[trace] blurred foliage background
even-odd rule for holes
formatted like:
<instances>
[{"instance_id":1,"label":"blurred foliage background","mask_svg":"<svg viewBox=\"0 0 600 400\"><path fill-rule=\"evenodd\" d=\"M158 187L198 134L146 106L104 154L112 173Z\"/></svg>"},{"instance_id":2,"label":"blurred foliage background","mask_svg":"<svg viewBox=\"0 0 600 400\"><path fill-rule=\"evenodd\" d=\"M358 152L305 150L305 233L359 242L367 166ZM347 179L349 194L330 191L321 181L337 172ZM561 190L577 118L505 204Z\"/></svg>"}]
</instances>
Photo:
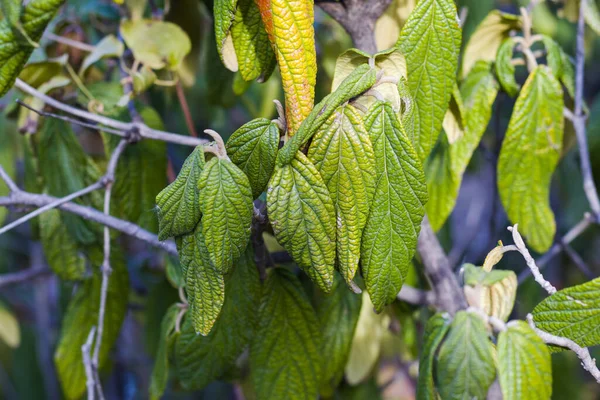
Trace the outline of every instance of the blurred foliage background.
<instances>
[{"instance_id":1,"label":"blurred foliage background","mask_svg":"<svg viewBox=\"0 0 600 400\"><path fill-rule=\"evenodd\" d=\"M50 273L22 284L0 287L0 372L0 399L27 399L60 398L61 394L54 369L53 356L65 308L75 284L65 283ZM186 59L182 78L196 131L210 128L218 131L225 139L242 124L256 117L275 118L274 99L284 100L277 71L266 83L245 83L221 64L216 52L211 16L212 0L171 0L166 19L180 25L192 40L192 52ZM105 391L109 399L145 399L163 313L177 299L177 293L164 277L165 255L133 240L122 238L127 250L127 263L131 279L128 312L112 358ZM495 183L496 161L515 100L501 92L497 98L489 127L465 175L456 208L439 235L457 271L463 262L481 264L488 251L501 239L509 243L508 221L500 203ZM336 396L341 399L413 399L420 333L427 313L399 304L382 345L379 367L367 383L357 387L345 386ZM47 31L93 45L107 34L116 32L120 16L117 8L108 0L69 0ZM579 221L587 209L587 201L583 192L577 151L572 145L564 155L554 176L551 197L560 236ZM315 23L318 61L316 100L329 92L336 58L353 44L339 25L316 7ZM585 99L589 107L588 133L594 176L600 177L600 46L599 37L590 32L586 37ZM0 274L46 264L40 244L32 233L35 229L35 221L0 236ZM14 90L0 100L0 165L15 166L18 177L26 167L21 161L24 148L20 131L29 128L13 101L23 96ZM600 390L583 370L573 352L553 353L554 399L600 399ZM568 12L575 0L556 1L538 3L533 12L534 31L552 36L570 56L574 56L576 27ZM140 100L158 112L167 131L189 134L175 87L155 87L140 95ZM480 22L493 8L515 14L529 1L487 0L458 0L457 4L466 18L463 33L463 44L467 42ZM393 44L416 0L395 0L376 26L378 47L385 48ZM87 84L87 89L106 106L114 105L121 96L118 69L108 61L105 67L93 67L94 83ZM584 282L590 279L563 252L552 259L544 274L558 289ZM161 189L178 171L191 148L168 145L169 166L149 161L141 167ZM588 274L595 278L600 272L600 228L593 226L571 244L589 268ZM174 388L167 394L170 399L244 399L240 386L224 381L212 384L201 392L183 393ZM29 62L68 54L71 65L78 70L85 56L81 51L45 38ZM546 294L530 279L520 284L514 315L522 319ZM100 157L104 149L96 133L77 127L77 136L88 153ZM526 267L519 255L508 253L498 267L522 272ZM139 218L147 228L156 230L153 207L141 207ZM1 209L0 218L8 221L16 217ZM19 320L20 333L15 333L14 318ZM89 106L83 92L81 107ZM232 371L230 379L238 376L240 371ZM415 272L413 280L423 279Z\"/></svg>"}]
</instances>

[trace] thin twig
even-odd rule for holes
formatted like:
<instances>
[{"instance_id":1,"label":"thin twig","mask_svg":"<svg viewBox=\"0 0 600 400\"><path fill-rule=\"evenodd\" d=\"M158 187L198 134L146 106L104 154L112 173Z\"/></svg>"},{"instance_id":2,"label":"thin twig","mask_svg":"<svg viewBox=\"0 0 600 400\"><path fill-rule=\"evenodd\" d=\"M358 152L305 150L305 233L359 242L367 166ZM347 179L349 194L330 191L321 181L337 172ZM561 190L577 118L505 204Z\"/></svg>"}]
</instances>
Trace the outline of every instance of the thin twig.
<instances>
[{"instance_id":1,"label":"thin twig","mask_svg":"<svg viewBox=\"0 0 600 400\"><path fill-rule=\"evenodd\" d=\"M95 326L91 328L86 341L81 347L86 378L87 394L88 400L95 400L95 383L91 358L90 354L96 328Z\"/></svg>"},{"instance_id":2,"label":"thin twig","mask_svg":"<svg viewBox=\"0 0 600 400\"><path fill-rule=\"evenodd\" d=\"M572 350L581 361L582 367L591 374L598 383L600 383L600 371L596 365L595 360L591 356L588 349L580 346L572 340L567 338L553 335L536 327L532 314L527 314L527 320L529 325L535 332L545 343L562 347Z\"/></svg>"},{"instance_id":3,"label":"thin twig","mask_svg":"<svg viewBox=\"0 0 600 400\"><path fill-rule=\"evenodd\" d=\"M42 268L31 268L12 273L0 275L0 288L8 286L32 281L39 277L51 274L52 271L48 268L44 267Z\"/></svg>"},{"instance_id":4,"label":"thin twig","mask_svg":"<svg viewBox=\"0 0 600 400\"><path fill-rule=\"evenodd\" d=\"M47 39L59 43L87 52L94 52L95 46L79 41L75 40L62 36L57 35L51 32L46 32L43 36Z\"/></svg>"},{"instance_id":5,"label":"thin twig","mask_svg":"<svg viewBox=\"0 0 600 400\"><path fill-rule=\"evenodd\" d=\"M0 164L0 177L5 183L11 192L18 191L19 189L15 182L12 180L8 174Z\"/></svg>"},{"instance_id":6,"label":"thin twig","mask_svg":"<svg viewBox=\"0 0 600 400\"><path fill-rule=\"evenodd\" d=\"M183 87L181 80L178 80L176 86L176 91L177 95L184 117L190 135L194 137L198 137L197 130L196 132L188 103L186 99Z\"/></svg>"},{"instance_id":7,"label":"thin twig","mask_svg":"<svg viewBox=\"0 0 600 400\"><path fill-rule=\"evenodd\" d=\"M421 290L405 284L397 295L397 299L415 305L432 305L436 303L436 299L435 294L431 291L427 291Z\"/></svg>"}]
</instances>

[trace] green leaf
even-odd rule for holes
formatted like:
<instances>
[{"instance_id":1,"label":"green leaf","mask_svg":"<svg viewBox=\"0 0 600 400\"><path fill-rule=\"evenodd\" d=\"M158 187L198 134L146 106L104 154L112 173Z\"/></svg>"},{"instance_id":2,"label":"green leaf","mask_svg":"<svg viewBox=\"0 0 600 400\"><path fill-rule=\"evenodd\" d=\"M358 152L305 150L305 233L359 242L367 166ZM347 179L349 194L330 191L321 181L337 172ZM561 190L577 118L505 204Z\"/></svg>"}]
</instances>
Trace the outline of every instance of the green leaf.
<instances>
[{"instance_id":1,"label":"green leaf","mask_svg":"<svg viewBox=\"0 0 600 400\"><path fill-rule=\"evenodd\" d=\"M271 400L286 399L317 399L321 375L321 359L319 353L321 338L317 317L298 279L290 272L280 267L270 270L269 276L264 285L263 294L259 312L258 325L250 351L250 365L251 377L257 400L267 399Z\"/></svg>"},{"instance_id":2,"label":"green leaf","mask_svg":"<svg viewBox=\"0 0 600 400\"><path fill-rule=\"evenodd\" d=\"M235 72L238 68L237 59L234 51L231 30L235 17L237 5L237 0L216 0L213 5L214 25L214 30L216 42L216 46L219 56L227 68Z\"/></svg>"},{"instance_id":3,"label":"green leaf","mask_svg":"<svg viewBox=\"0 0 600 400\"><path fill-rule=\"evenodd\" d=\"M309 159L313 162L328 189L335 208L336 216L336 235L337 265L344 279L350 286L358 267L362 232L366 223L375 186L375 173L373 148L361 117L353 106L348 105L338 109L323 125L314 136L308 155Z\"/></svg>"},{"instance_id":4,"label":"green leaf","mask_svg":"<svg viewBox=\"0 0 600 400\"><path fill-rule=\"evenodd\" d=\"M232 162L238 166L247 176L251 186L254 198L257 198L266 188L275 166L280 136L278 127L275 123L265 118L257 118L247 123L234 132L227 142L227 152Z\"/></svg>"},{"instance_id":5,"label":"green leaf","mask_svg":"<svg viewBox=\"0 0 600 400\"><path fill-rule=\"evenodd\" d=\"M63 393L66 398L75 400L81 398L85 391L86 378L82 356L81 346L85 343L92 327L97 326L102 277L98 271L103 259L100 251L95 250L90 259L97 272L80 287L70 302L62 323L60 338L54 356L58 377L63 389ZM112 272L109 279L103 333L99 356L99 367L102 368L107 363L111 349L116 341L127 310L129 283L128 274L123 256L114 250L111 259Z\"/></svg>"},{"instance_id":6,"label":"green leaf","mask_svg":"<svg viewBox=\"0 0 600 400\"><path fill-rule=\"evenodd\" d=\"M449 144L446 135L442 135L427 161L425 168L429 200L426 205L426 211L432 227L436 232L442 227L455 206L464 173L474 152L478 145L491 117L492 107L498 92L498 85L491 71L491 63L482 61L475 64L461 85L461 93L463 100L465 119L465 128L463 136L453 143Z\"/></svg>"},{"instance_id":7,"label":"green leaf","mask_svg":"<svg viewBox=\"0 0 600 400\"><path fill-rule=\"evenodd\" d=\"M585 0L584 5L583 12L585 21L592 30L598 35L600 35L600 12L596 3L595 0ZM579 1L576 2L579 4Z\"/></svg>"},{"instance_id":8,"label":"green leaf","mask_svg":"<svg viewBox=\"0 0 600 400\"><path fill-rule=\"evenodd\" d=\"M498 50L495 62L495 66L497 77L505 92L512 97L516 96L518 93L520 88L515 79L515 66L512 64L513 54L515 43L513 38L507 38L501 45Z\"/></svg>"},{"instance_id":9,"label":"green leaf","mask_svg":"<svg viewBox=\"0 0 600 400\"><path fill-rule=\"evenodd\" d=\"M254 0L238 0L235 16L231 30L231 34L239 68L242 78L246 81L251 81L257 79L262 82L266 81L272 73L276 63L275 56L263 24L258 7Z\"/></svg>"},{"instance_id":10,"label":"green leaf","mask_svg":"<svg viewBox=\"0 0 600 400\"><path fill-rule=\"evenodd\" d=\"M498 160L498 185L500 197L510 220L517 224L533 250L542 253L551 246L556 229L554 216L549 203L550 180L560 157L563 133L563 93L560 84L552 74L547 66L538 66L529 76L516 102Z\"/></svg>"},{"instance_id":11,"label":"green leaf","mask_svg":"<svg viewBox=\"0 0 600 400\"><path fill-rule=\"evenodd\" d=\"M562 79L564 72L562 52L563 52L559 44L550 37L546 35L541 35L541 39L544 46L546 50L546 58L548 67L550 68L553 74L558 80Z\"/></svg>"},{"instance_id":12,"label":"green leaf","mask_svg":"<svg viewBox=\"0 0 600 400\"><path fill-rule=\"evenodd\" d=\"M428 199L423 170L418 157L403 129L397 115L388 103L378 102L370 110L365 120L365 126L372 140L376 163L376 185L374 198L362 238L361 255L361 266L367 289L378 313L385 305L394 301L405 280L408 269L415 251L421 222L424 216L424 205Z\"/></svg>"},{"instance_id":13,"label":"green leaf","mask_svg":"<svg viewBox=\"0 0 600 400\"><path fill-rule=\"evenodd\" d=\"M225 286L224 277L211 261L203 233L203 226L206 222L204 220L199 222L194 232L186 235L182 238L182 244L180 252L180 257L186 277L186 291L190 309L189 313L195 332L205 336L209 334L222 309L225 297Z\"/></svg>"},{"instance_id":14,"label":"green leaf","mask_svg":"<svg viewBox=\"0 0 600 400\"><path fill-rule=\"evenodd\" d=\"M561 54L563 69L563 73L560 79L565 87L567 92L573 100L575 96L575 74L574 67L573 63L567 54L561 49Z\"/></svg>"},{"instance_id":15,"label":"green leaf","mask_svg":"<svg viewBox=\"0 0 600 400\"><path fill-rule=\"evenodd\" d=\"M13 25L17 12L13 4L11 8L11 16L0 21L0 97L2 97L13 85L17 77L34 49L31 40L35 42L39 41L46 27L64 1L65 0L33 0L28 2L26 6L20 9L19 28L26 36L29 40L25 40L17 35Z\"/></svg>"},{"instance_id":16,"label":"green leaf","mask_svg":"<svg viewBox=\"0 0 600 400\"><path fill-rule=\"evenodd\" d=\"M276 168L270 181L267 193L267 209L276 239L289 253L294 260L311 278L324 291L329 292L333 283L335 256L336 219L334 206L327 188L315 166L311 163L303 153L297 152L294 160L289 164Z\"/></svg>"},{"instance_id":17,"label":"green leaf","mask_svg":"<svg viewBox=\"0 0 600 400\"><path fill-rule=\"evenodd\" d=\"M544 400L551 398L552 390L552 382L551 359L547 346L524 321L511 321L506 331L500 332L497 345L498 355L498 375L504 399L521 399L525 400L534 399Z\"/></svg>"},{"instance_id":18,"label":"green leaf","mask_svg":"<svg viewBox=\"0 0 600 400\"><path fill-rule=\"evenodd\" d=\"M422 350L419 361L419 377L417 387L417 400L437 400L433 371L434 367L434 358L440 345L450 326L450 321L449 316L445 314L437 313L429 319L425 327L424 337L423 341Z\"/></svg>"},{"instance_id":19,"label":"green leaf","mask_svg":"<svg viewBox=\"0 0 600 400\"><path fill-rule=\"evenodd\" d=\"M462 96L456 82L453 87L452 94L448 108L445 114L442 126L450 144L454 143L464 135L466 113L464 108Z\"/></svg>"},{"instance_id":20,"label":"green leaf","mask_svg":"<svg viewBox=\"0 0 600 400\"><path fill-rule=\"evenodd\" d=\"M205 164L204 150L202 146L198 146L194 150L188 157L184 163L176 179L159 193L156 197L156 202L159 227L159 231L158 236L159 240L164 240L170 237L179 236L191 232L199 222L201 217L198 184L200 176Z\"/></svg>"},{"instance_id":21,"label":"green leaf","mask_svg":"<svg viewBox=\"0 0 600 400\"><path fill-rule=\"evenodd\" d=\"M441 398L446 399L485 399L488 390L494 380L496 375L494 357L494 350L481 317L474 313L460 311L455 316L446 339L440 348L436 370L436 382Z\"/></svg>"},{"instance_id":22,"label":"green leaf","mask_svg":"<svg viewBox=\"0 0 600 400\"><path fill-rule=\"evenodd\" d=\"M551 334L571 339L584 348L600 344L600 279L597 278L586 283L561 290L545 299L534 308L533 312L534 322L538 328Z\"/></svg>"},{"instance_id":23,"label":"green leaf","mask_svg":"<svg viewBox=\"0 0 600 400\"><path fill-rule=\"evenodd\" d=\"M79 75L83 77L88 68L95 63L105 58L114 57L118 58L121 57L124 51L124 44L114 35L110 34L101 39L94 47L92 51L84 59L79 70Z\"/></svg>"},{"instance_id":24,"label":"green leaf","mask_svg":"<svg viewBox=\"0 0 600 400\"><path fill-rule=\"evenodd\" d=\"M359 316L362 302L362 296L354 294L342 283L342 279L337 274L331 294L324 296L317 308L317 313L322 339L319 351L322 361L320 393L323 397L330 398L343 377L346 363L348 359L352 341Z\"/></svg>"},{"instance_id":25,"label":"green leaf","mask_svg":"<svg viewBox=\"0 0 600 400\"><path fill-rule=\"evenodd\" d=\"M161 323L161 330L156 358L152 372L150 383L149 393L152 400L157 400L161 398L167 386L169 375L169 354L179 333L175 332L176 319L180 310L177 304L173 304L166 312Z\"/></svg>"},{"instance_id":26,"label":"green leaf","mask_svg":"<svg viewBox=\"0 0 600 400\"><path fill-rule=\"evenodd\" d=\"M258 305L260 301L261 285L252 250L250 246L236 264L230 274L226 277L225 300L221 314L208 336L197 335L190 318L186 318L183 324L181 334L176 342L175 353L175 363L178 377L184 389L189 390L201 389L214 380L232 369L236 360L242 353L254 335L255 325L257 317Z\"/></svg>"},{"instance_id":27,"label":"green leaf","mask_svg":"<svg viewBox=\"0 0 600 400\"><path fill-rule=\"evenodd\" d=\"M522 17L517 15L502 12L498 10L493 10L481 21L476 29L472 34L464 51L462 67L462 76L465 77L470 71L477 61L494 61L498 50L502 42L509 37L511 31L520 30L522 26Z\"/></svg>"},{"instance_id":28,"label":"green leaf","mask_svg":"<svg viewBox=\"0 0 600 400\"><path fill-rule=\"evenodd\" d=\"M166 256L165 265L165 274L167 279L171 285L175 288L185 287L185 278L183 274L183 269L179 260L174 257L169 255L170 256Z\"/></svg>"},{"instance_id":29,"label":"green leaf","mask_svg":"<svg viewBox=\"0 0 600 400\"><path fill-rule=\"evenodd\" d=\"M17 160L17 145L19 137L17 133L16 125L7 119L4 115L0 115L0 164L11 179L16 180L17 168L16 162ZM30 166L28 154L29 147L25 144L25 152L24 173L26 183L29 177L28 168ZM10 191L8 187L4 181L0 179L0 196L5 196L9 195ZM2 225L9 210L5 207L0 207L0 225ZM25 190L30 191L26 184Z\"/></svg>"},{"instance_id":30,"label":"green leaf","mask_svg":"<svg viewBox=\"0 0 600 400\"><path fill-rule=\"evenodd\" d=\"M361 94L373 86L376 80L376 70L365 64L358 67L344 79L338 88L333 92L325 97L321 102L316 105L308 116L302 123L298 131L284 146L279 152L277 158L277 165L282 166L290 163L294 158L296 154L328 119L335 112L337 108L351 99Z\"/></svg>"},{"instance_id":31,"label":"green leaf","mask_svg":"<svg viewBox=\"0 0 600 400\"><path fill-rule=\"evenodd\" d=\"M427 158L438 138L445 112L448 105L455 80L461 43L461 30L458 24L456 8L453 0L421 0L411 14L401 32L397 45L406 57L409 88L415 100L413 127L407 130L415 135L410 138L422 163Z\"/></svg>"},{"instance_id":32,"label":"green leaf","mask_svg":"<svg viewBox=\"0 0 600 400\"><path fill-rule=\"evenodd\" d=\"M62 223L60 212L56 209L52 209L40 215L40 236L47 262L55 274L62 279L69 280L79 280L84 278L86 269L85 266L85 260L79 252L77 244L72 238L69 233L66 226Z\"/></svg>"},{"instance_id":33,"label":"green leaf","mask_svg":"<svg viewBox=\"0 0 600 400\"><path fill-rule=\"evenodd\" d=\"M203 215L203 232L210 257L217 269L223 273L227 272L244 251L249 240L253 211L252 190L247 177L237 166L227 159L220 159L215 157L207 163L201 175L198 187L201 193L200 200L200 209Z\"/></svg>"}]
</instances>

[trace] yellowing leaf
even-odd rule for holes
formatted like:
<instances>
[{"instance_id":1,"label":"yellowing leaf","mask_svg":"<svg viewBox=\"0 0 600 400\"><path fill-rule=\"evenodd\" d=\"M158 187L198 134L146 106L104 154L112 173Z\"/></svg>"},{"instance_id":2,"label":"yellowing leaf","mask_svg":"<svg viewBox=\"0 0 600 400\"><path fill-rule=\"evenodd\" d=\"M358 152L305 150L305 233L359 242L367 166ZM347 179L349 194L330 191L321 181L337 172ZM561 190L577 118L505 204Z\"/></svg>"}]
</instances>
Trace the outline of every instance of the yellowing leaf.
<instances>
[{"instance_id":1,"label":"yellowing leaf","mask_svg":"<svg viewBox=\"0 0 600 400\"><path fill-rule=\"evenodd\" d=\"M358 267L362 232L366 223L375 186L375 172L373 148L361 117L352 106L348 105L337 110L319 130L314 137L309 152L308 157L315 165L328 189L334 204L336 212L337 249L337 266L346 282L350 285Z\"/></svg>"},{"instance_id":2,"label":"yellowing leaf","mask_svg":"<svg viewBox=\"0 0 600 400\"><path fill-rule=\"evenodd\" d=\"M374 30L377 49L380 50L387 49L393 47L396 42L402 28L416 4L416 0L393 0L390 5L377 21Z\"/></svg>"},{"instance_id":3,"label":"yellowing leaf","mask_svg":"<svg viewBox=\"0 0 600 400\"><path fill-rule=\"evenodd\" d=\"M465 112L462 99L462 96L457 85L455 83L452 94L449 107L444 117L443 124L443 129L446 134L449 143L452 144L461 138L464 133L464 122Z\"/></svg>"},{"instance_id":4,"label":"yellowing leaf","mask_svg":"<svg viewBox=\"0 0 600 400\"><path fill-rule=\"evenodd\" d=\"M281 167L277 167L270 181L267 196L267 204L268 214L277 240L290 254L294 260L311 278L324 291L329 292L333 283L333 278L335 258L336 219L334 206L327 188L315 166L309 161L303 153L297 152L296 156L292 162Z\"/></svg>"},{"instance_id":5,"label":"yellowing leaf","mask_svg":"<svg viewBox=\"0 0 600 400\"><path fill-rule=\"evenodd\" d=\"M175 24L169 22L150 20L135 20L137 21L123 20L120 26L120 32L127 45L132 51L135 58L143 64L153 69L159 69L166 68L170 70L178 70L184 58L191 51L191 41L185 32Z\"/></svg>"},{"instance_id":6,"label":"yellowing leaf","mask_svg":"<svg viewBox=\"0 0 600 400\"><path fill-rule=\"evenodd\" d=\"M492 10L479 25L471 36L464 52L462 68L462 77L466 76L474 65L478 60L487 61L491 61L495 60L497 51L504 39L508 38L511 31L517 30L521 29L523 19L519 16L502 12L498 10Z\"/></svg>"},{"instance_id":7,"label":"yellowing leaf","mask_svg":"<svg viewBox=\"0 0 600 400\"><path fill-rule=\"evenodd\" d=\"M538 66L530 75L520 93L514 108L498 160L498 182L499 194L509 218L513 223L517 223L532 249L539 252L544 252L551 246L556 229L554 215L550 207L549 198L550 181L561 152L563 132L563 93L560 84L546 66Z\"/></svg>"},{"instance_id":8,"label":"yellowing leaf","mask_svg":"<svg viewBox=\"0 0 600 400\"><path fill-rule=\"evenodd\" d=\"M275 53L279 65L285 97L285 104L288 133L291 136L295 134L303 120L307 117L313 107L317 67L313 25L314 19L313 2L309 0L257 0L262 19Z\"/></svg>"}]
</instances>

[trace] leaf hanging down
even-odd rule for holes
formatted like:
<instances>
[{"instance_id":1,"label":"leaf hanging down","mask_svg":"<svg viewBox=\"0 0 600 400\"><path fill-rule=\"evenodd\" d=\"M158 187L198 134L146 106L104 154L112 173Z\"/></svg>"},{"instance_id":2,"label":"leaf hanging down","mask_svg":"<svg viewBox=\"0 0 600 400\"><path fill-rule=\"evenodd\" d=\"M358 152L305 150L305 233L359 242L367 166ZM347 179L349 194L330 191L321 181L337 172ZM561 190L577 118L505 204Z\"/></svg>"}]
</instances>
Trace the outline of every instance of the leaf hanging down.
<instances>
[{"instance_id":1,"label":"leaf hanging down","mask_svg":"<svg viewBox=\"0 0 600 400\"><path fill-rule=\"evenodd\" d=\"M173 348L175 341L179 334L175 329L177 317L180 310L177 304L173 304L166 312L161 323L161 327L158 348L150 382L149 392L151 400L157 400L161 398L167 386L169 374L169 356Z\"/></svg>"},{"instance_id":2,"label":"leaf hanging down","mask_svg":"<svg viewBox=\"0 0 600 400\"><path fill-rule=\"evenodd\" d=\"M415 101L413 128L406 131L413 132L414 136L410 138L422 162L427 158L437 140L441 128L444 115L449 102L455 79L461 42L461 30L458 24L456 8L453 0L421 0L411 14L401 33L397 44L402 52L406 57L409 87Z\"/></svg>"},{"instance_id":3,"label":"leaf hanging down","mask_svg":"<svg viewBox=\"0 0 600 400\"><path fill-rule=\"evenodd\" d=\"M450 326L449 316L445 314L437 313L428 320L425 327L424 338L419 363L419 377L417 387L417 400L437 400L433 371L434 367L434 357L440 345Z\"/></svg>"},{"instance_id":4,"label":"leaf hanging down","mask_svg":"<svg viewBox=\"0 0 600 400\"><path fill-rule=\"evenodd\" d=\"M436 382L441 398L446 399L485 399L487 393L496 376L494 357L494 350L481 317L474 313L460 311L455 316L446 339L440 348L436 370Z\"/></svg>"},{"instance_id":5,"label":"leaf hanging down","mask_svg":"<svg viewBox=\"0 0 600 400\"><path fill-rule=\"evenodd\" d=\"M498 86L491 69L491 63L482 61L477 63L462 83L460 88L463 99L465 118L465 127L464 134L454 144L449 144L446 135L441 135L439 140L428 159L425 167L429 199L426 205L427 214L434 231L438 231L443 225L454 208L464 173L474 152L478 145L491 117L492 107L498 93Z\"/></svg>"},{"instance_id":6,"label":"leaf hanging down","mask_svg":"<svg viewBox=\"0 0 600 400\"><path fill-rule=\"evenodd\" d=\"M516 96L518 93L520 88L515 79L515 67L512 63L513 53L515 43L513 38L507 38L501 45L498 50L495 62L495 66L497 77L505 92L512 97Z\"/></svg>"},{"instance_id":7,"label":"leaf hanging down","mask_svg":"<svg viewBox=\"0 0 600 400\"><path fill-rule=\"evenodd\" d=\"M72 238L61 219L60 211L54 209L46 212L40 215L40 237L47 261L54 273L62 279L69 280L79 280L84 278L85 274L85 260L79 252L77 244Z\"/></svg>"},{"instance_id":8,"label":"leaf hanging down","mask_svg":"<svg viewBox=\"0 0 600 400\"><path fill-rule=\"evenodd\" d=\"M550 354L546 345L524 321L511 321L506 331L500 332L497 346L498 356L498 375L504 399L533 399L546 400L551 398L552 390L552 375Z\"/></svg>"},{"instance_id":9,"label":"leaf hanging down","mask_svg":"<svg viewBox=\"0 0 600 400\"><path fill-rule=\"evenodd\" d=\"M563 132L563 97L562 88L547 66L538 66L529 76L516 102L502 146L498 162L498 185L500 197L510 220L519 224L520 230L526 237L532 249L538 252L545 252L552 243L556 229L554 216L549 204L550 181L561 152Z\"/></svg>"},{"instance_id":10,"label":"leaf hanging down","mask_svg":"<svg viewBox=\"0 0 600 400\"><path fill-rule=\"evenodd\" d=\"M309 161L303 153L298 152L295 159L289 164L281 167L277 167L270 181L267 196L267 210L277 240L289 253L297 264L303 269L320 288L327 292L332 289L335 258L335 238L336 232L335 223L336 219L334 206L327 188L315 166Z\"/></svg>"},{"instance_id":11,"label":"leaf hanging down","mask_svg":"<svg viewBox=\"0 0 600 400\"><path fill-rule=\"evenodd\" d=\"M192 231L200 220L201 216L199 201L198 181L205 164L204 149L198 145L185 161L176 179L159 193L156 197L156 201L159 227L158 240L164 240L168 238L183 235Z\"/></svg>"},{"instance_id":12,"label":"leaf hanging down","mask_svg":"<svg viewBox=\"0 0 600 400\"><path fill-rule=\"evenodd\" d=\"M366 286L377 311L381 312L385 305L394 301L405 280L409 265L415 252L421 222L424 216L424 205L428 199L423 169L417 155L390 105L379 101L370 110L365 120L365 125L372 141L376 163L376 188L368 219L362 236L361 257L361 264Z\"/></svg>"},{"instance_id":13,"label":"leaf hanging down","mask_svg":"<svg viewBox=\"0 0 600 400\"><path fill-rule=\"evenodd\" d=\"M346 363L348 359L351 345L360 312L362 301L362 296L354 294L343 284L340 276L336 274L334 286L330 295L324 296L316 308L322 335L322 340L319 352L321 356L322 362L320 393L323 397L331 397L343 376Z\"/></svg>"},{"instance_id":14,"label":"leaf hanging down","mask_svg":"<svg viewBox=\"0 0 600 400\"><path fill-rule=\"evenodd\" d=\"M201 175L198 187L201 193L200 200L200 209L203 215L203 232L210 257L216 268L223 273L227 272L244 251L250 236L253 208L252 190L247 177L237 166L227 159L221 159L215 157L207 163Z\"/></svg>"},{"instance_id":15,"label":"leaf hanging down","mask_svg":"<svg viewBox=\"0 0 600 400\"><path fill-rule=\"evenodd\" d=\"M242 77L245 81L252 81L257 79L261 82L267 81L272 72L276 63L275 56L263 24L258 7L254 0L238 0L236 14L231 29L231 35L239 69Z\"/></svg>"},{"instance_id":16,"label":"leaf hanging down","mask_svg":"<svg viewBox=\"0 0 600 400\"><path fill-rule=\"evenodd\" d=\"M234 72L238 70L237 60L233 46L233 40L231 34L231 28L235 17L238 0L215 0L213 5L214 25L214 30L216 42L216 46L219 56L227 68Z\"/></svg>"},{"instance_id":17,"label":"leaf hanging down","mask_svg":"<svg viewBox=\"0 0 600 400\"><path fill-rule=\"evenodd\" d=\"M250 365L251 377L257 400L314 399L318 397L318 390L321 377L321 360L318 350L320 346L321 336L318 328L319 324L315 313L298 279L290 272L280 267L271 270L263 289L263 296L260 307L257 329L250 350Z\"/></svg>"},{"instance_id":18,"label":"leaf hanging down","mask_svg":"<svg viewBox=\"0 0 600 400\"><path fill-rule=\"evenodd\" d=\"M9 15L0 22L0 97L2 97L13 85L17 77L34 49L33 45L31 41L35 42L39 41L47 25L52 19L59 8L64 2L64 0L33 0L28 2L25 7L12 7ZM20 16L18 21L21 26L15 27L16 17ZM3 7L3 13L6 11Z\"/></svg>"},{"instance_id":19,"label":"leaf hanging down","mask_svg":"<svg viewBox=\"0 0 600 400\"><path fill-rule=\"evenodd\" d=\"M534 322L538 328L551 334L571 339L584 348L600 344L600 278L591 281L559 291L545 299L534 308L533 313ZM552 346L553 350L558 348Z\"/></svg>"},{"instance_id":20,"label":"leaf hanging down","mask_svg":"<svg viewBox=\"0 0 600 400\"><path fill-rule=\"evenodd\" d=\"M502 12L498 10L492 10L481 22L471 36L464 52L462 67L462 76L465 77L470 71L477 61L494 61L499 47L504 40L509 37L511 31L520 30L522 26L522 17L517 15Z\"/></svg>"},{"instance_id":21,"label":"leaf hanging down","mask_svg":"<svg viewBox=\"0 0 600 400\"><path fill-rule=\"evenodd\" d=\"M564 72L563 59L563 51L559 44L554 40L550 37L546 35L541 35L541 40L544 45L546 52L546 56L547 64L553 74L558 80L562 80Z\"/></svg>"},{"instance_id":22,"label":"leaf hanging down","mask_svg":"<svg viewBox=\"0 0 600 400\"><path fill-rule=\"evenodd\" d=\"M258 5L265 28L274 50L279 65L285 97L286 118L289 136L294 135L302 122L312 110L314 99L314 89L316 82L316 53L313 28L314 18L313 2L309 0L257 0Z\"/></svg>"},{"instance_id":23,"label":"leaf hanging down","mask_svg":"<svg viewBox=\"0 0 600 400\"><path fill-rule=\"evenodd\" d=\"M54 360L59 380L61 384L65 398L72 400L80 399L85 391L86 376L82 359L81 347L86 341L92 327L97 326L102 276L97 272L79 288L70 302L62 323L60 338L54 356ZM99 369L102 369L108 360L111 349L116 341L127 310L127 303L129 287L128 273L123 256L113 249L111 260L112 273L109 280L103 333L99 356ZM90 254L92 263L98 272L102 261L102 255L100 251L95 250Z\"/></svg>"},{"instance_id":24,"label":"leaf hanging down","mask_svg":"<svg viewBox=\"0 0 600 400\"><path fill-rule=\"evenodd\" d=\"M273 122L265 118L257 118L247 123L234 132L229 139L226 146L228 154L233 163L237 165L247 176L252 188L253 198L257 198L266 188L269 180L273 172L277 155L280 135L277 125Z\"/></svg>"},{"instance_id":25,"label":"leaf hanging down","mask_svg":"<svg viewBox=\"0 0 600 400\"><path fill-rule=\"evenodd\" d=\"M175 344L175 364L178 376L184 389L189 390L196 390L201 389L233 368L235 361L242 353L248 344L254 333L260 299L261 285L252 250L250 245L234 267L232 271L226 278L225 290L226 294L221 314L210 333L206 336L196 334L191 318L186 318L183 324L182 331Z\"/></svg>"},{"instance_id":26,"label":"leaf hanging down","mask_svg":"<svg viewBox=\"0 0 600 400\"><path fill-rule=\"evenodd\" d=\"M203 226L206 222L202 219L192 233L183 236L181 243L180 258L185 275L186 291L190 309L189 314L196 332L205 336L209 334L222 309L225 297L225 284L223 275L211 262L203 233Z\"/></svg>"},{"instance_id":27,"label":"leaf hanging down","mask_svg":"<svg viewBox=\"0 0 600 400\"><path fill-rule=\"evenodd\" d=\"M361 94L373 86L376 81L376 71L368 65L361 65L346 77L335 91L328 95L319 103L314 108L308 117L303 121L297 134L289 140L279 152L277 159L277 165L282 166L290 163L294 158L296 154L308 141L336 110L340 106L351 99Z\"/></svg>"},{"instance_id":28,"label":"leaf hanging down","mask_svg":"<svg viewBox=\"0 0 600 400\"><path fill-rule=\"evenodd\" d=\"M336 247L338 268L346 282L350 285L358 268L362 232L366 223L375 186L375 172L373 148L361 117L353 106L347 105L337 110L317 132L313 139L308 156L322 177L335 206L336 218Z\"/></svg>"}]
</instances>

